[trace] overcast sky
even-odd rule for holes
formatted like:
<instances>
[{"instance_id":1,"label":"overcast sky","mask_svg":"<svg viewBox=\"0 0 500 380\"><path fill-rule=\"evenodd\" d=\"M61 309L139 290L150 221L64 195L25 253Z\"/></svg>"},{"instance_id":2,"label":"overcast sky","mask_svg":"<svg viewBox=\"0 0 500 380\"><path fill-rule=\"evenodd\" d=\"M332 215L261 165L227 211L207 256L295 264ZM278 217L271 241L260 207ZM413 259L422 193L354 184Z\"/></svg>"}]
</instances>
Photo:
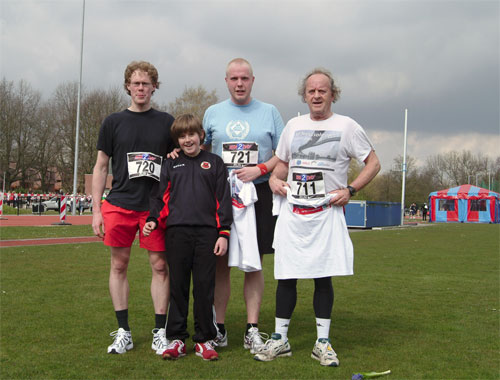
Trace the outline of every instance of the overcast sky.
<instances>
[{"instance_id":1,"label":"overcast sky","mask_svg":"<svg viewBox=\"0 0 500 380\"><path fill-rule=\"evenodd\" d=\"M158 104L166 104L181 95L185 87L202 85L209 91L215 89L220 100L228 97L224 78L226 62L236 57L244 57L253 64L255 79L252 96L277 106L285 122L299 113L308 113L307 107L297 95L298 83L307 71L319 65L331 70L342 91L340 99L333 107L334 112L352 117L364 127L374 144L385 170L390 169L393 159L403 153L404 109L408 108L408 154L423 164L429 155L463 149L484 153L494 158L500 155L499 99L499 31L500 1L424 1L242 0L135 0L86 0L82 84L88 89L105 88L122 84L124 67L132 60L148 60L157 67L162 85L153 98ZM79 79L80 46L83 0L0 0L1 43L0 75L10 81L26 80L48 100L58 84Z\"/></svg>"}]
</instances>

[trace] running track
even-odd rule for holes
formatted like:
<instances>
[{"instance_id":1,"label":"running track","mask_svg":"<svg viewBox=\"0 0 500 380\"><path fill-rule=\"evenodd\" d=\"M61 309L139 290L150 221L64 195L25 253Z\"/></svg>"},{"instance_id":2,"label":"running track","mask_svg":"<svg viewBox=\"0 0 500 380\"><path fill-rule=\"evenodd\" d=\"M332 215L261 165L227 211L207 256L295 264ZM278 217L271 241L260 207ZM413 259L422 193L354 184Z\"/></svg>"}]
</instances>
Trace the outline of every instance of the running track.
<instances>
[{"instance_id":1,"label":"running track","mask_svg":"<svg viewBox=\"0 0 500 380\"><path fill-rule=\"evenodd\" d=\"M98 242L103 240L94 236L85 236L83 237L51 238L35 239L7 240L0 240L0 248L6 247L21 246L46 245ZM6 226L51 226L55 223L59 223L60 221L58 215L5 215L3 219L0 220L0 228ZM73 225L91 225L92 221L92 215L74 216L70 215L66 217L66 223L69 223Z\"/></svg>"}]
</instances>

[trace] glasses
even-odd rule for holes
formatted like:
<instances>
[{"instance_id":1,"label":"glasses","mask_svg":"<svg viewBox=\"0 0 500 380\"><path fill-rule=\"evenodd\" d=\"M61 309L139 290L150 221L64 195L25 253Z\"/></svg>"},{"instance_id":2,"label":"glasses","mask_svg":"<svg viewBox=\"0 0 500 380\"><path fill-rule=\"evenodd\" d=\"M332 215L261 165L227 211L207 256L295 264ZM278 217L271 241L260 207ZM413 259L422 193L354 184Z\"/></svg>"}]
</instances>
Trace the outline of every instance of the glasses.
<instances>
[{"instance_id":1,"label":"glasses","mask_svg":"<svg viewBox=\"0 0 500 380\"><path fill-rule=\"evenodd\" d=\"M141 86L142 85L144 87L148 87L152 85L152 83L148 82L131 82L131 86L137 88Z\"/></svg>"}]
</instances>

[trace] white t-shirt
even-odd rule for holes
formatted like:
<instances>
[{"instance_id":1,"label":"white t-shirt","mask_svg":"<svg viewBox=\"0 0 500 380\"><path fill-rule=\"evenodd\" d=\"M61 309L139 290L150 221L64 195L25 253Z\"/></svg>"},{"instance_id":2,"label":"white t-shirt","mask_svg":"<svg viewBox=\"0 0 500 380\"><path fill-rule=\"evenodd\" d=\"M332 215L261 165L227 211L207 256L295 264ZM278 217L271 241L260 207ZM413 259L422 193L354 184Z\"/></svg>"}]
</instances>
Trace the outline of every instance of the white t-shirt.
<instances>
[{"instance_id":1,"label":"white t-shirt","mask_svg":"<svg viewBox=\"0 0 500 380\"><path fill-rule=\"evenodd\" d=\"M308 114L291 119L287 124L282 134L275 154L282 160L289 163L289 171L287 181L295 191L294 196L299 191L301 197L305 195L306 190L311 190L319 194L329 192L347 186L347 176L350 160L354 158L363 162L372 150L373 146L362 127L351 118L336 114L325 120L319 121L313 121ZM320 172L322 176L317 176L309 181L318 186L309 186L309 189L302 187L298 190L293 184L300 175L314 174ZM320 187L322 181L325 187ZM313 192L308 192L308 198Z\"/></svg>"},{"instance_id":2,"label":"white t-shirt","mask_svg":"<svg viewBox=\"0 0 500 380\"><path fill-rule=\"evenodd\" d=\"M353 274L353 248L348 232L342 207L329 207L330 191L347 187L347 176L350 160L354 158L363 162L374 148L361 126L349 117L336 114L325 120L313 121L308 114L291 119L287 124L281 136L276 153L279 158L289 164L287 182L290 186L288 197L279 199L279 205L274 205L273 209L280 210L276 226L273 245L275 249L275 279L315 278Z\"/></svg>"}]
</instances>

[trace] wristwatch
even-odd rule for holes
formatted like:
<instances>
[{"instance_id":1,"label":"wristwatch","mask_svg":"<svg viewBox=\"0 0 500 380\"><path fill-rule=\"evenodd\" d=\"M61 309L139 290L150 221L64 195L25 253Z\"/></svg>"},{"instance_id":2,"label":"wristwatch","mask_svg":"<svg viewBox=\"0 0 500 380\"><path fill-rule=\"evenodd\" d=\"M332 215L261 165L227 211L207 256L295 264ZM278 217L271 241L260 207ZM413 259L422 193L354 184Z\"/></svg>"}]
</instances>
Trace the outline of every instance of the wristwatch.
<instances>
[{"instance_id":1,"label":"wristwatch","mask_svg":"<svg viewBox=\"0 0 500 380\"><path fill-rule=\"evenodd\" d=\"M347 185L347 189L349 190L351 197L355 195L353 194L355 194L357 190L353 187L349 185L348 187Z\"/></svg>"}]
</instances>

